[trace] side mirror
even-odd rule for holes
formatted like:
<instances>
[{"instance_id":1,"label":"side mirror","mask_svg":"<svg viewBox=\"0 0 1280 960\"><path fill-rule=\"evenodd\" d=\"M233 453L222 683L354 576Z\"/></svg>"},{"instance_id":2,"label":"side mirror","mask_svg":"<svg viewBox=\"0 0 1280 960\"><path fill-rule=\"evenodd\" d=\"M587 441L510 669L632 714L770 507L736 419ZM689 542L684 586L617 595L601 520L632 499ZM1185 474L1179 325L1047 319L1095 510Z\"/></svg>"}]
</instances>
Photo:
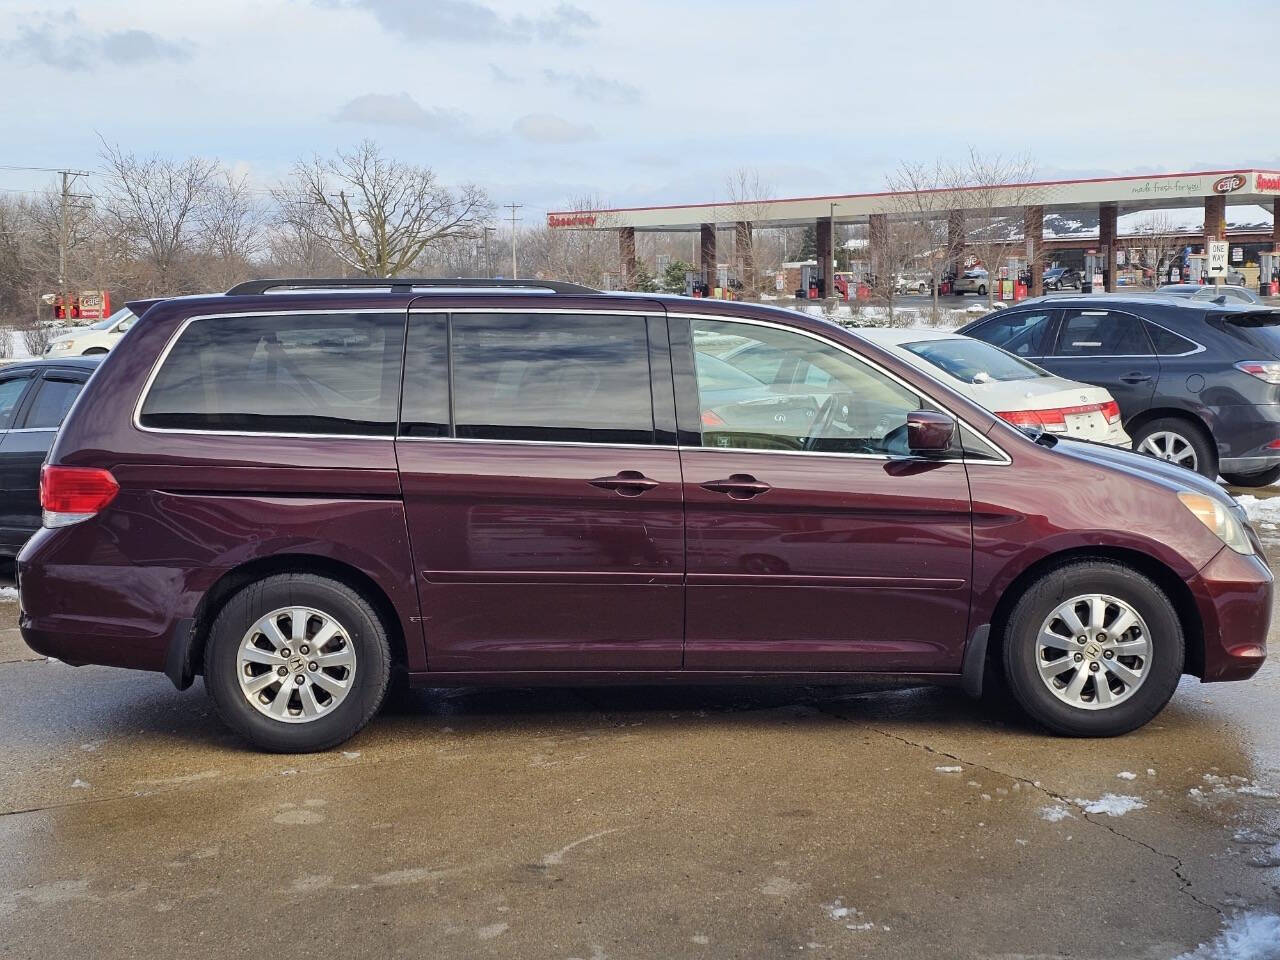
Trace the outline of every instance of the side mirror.
<instances>
[{"instance_id":1,"label":"side mirror","mask_svg":"<svg viewBox=\"0 0 1280 960\"><path fill-rule=\"evenodd\" d=\"M957 422L949 415L935 411L917 410L907 414L907 438L909 450L914 454L934 454L951 450Z\"/></svg>"}]
</instances>

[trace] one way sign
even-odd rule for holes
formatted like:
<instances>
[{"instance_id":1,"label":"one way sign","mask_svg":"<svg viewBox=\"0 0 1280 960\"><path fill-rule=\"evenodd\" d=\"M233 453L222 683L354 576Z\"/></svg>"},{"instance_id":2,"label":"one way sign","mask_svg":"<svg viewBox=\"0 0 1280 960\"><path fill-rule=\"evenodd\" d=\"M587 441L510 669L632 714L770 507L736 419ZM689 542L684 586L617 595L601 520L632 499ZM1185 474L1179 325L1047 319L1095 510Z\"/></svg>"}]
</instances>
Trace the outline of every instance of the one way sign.
<instances>
[{"instance_id":1,"label":"one way sign","mask_svg":"<svg viewBox=\"0 0 1280 960\"><path fill-rule=\"evenodd\" d=\"M1207 274L1212 277L1221 277L1226 275L1228 270L1228 243L1224 241L1209 240L1207 244Z\"/></svg>"}]
</instances>

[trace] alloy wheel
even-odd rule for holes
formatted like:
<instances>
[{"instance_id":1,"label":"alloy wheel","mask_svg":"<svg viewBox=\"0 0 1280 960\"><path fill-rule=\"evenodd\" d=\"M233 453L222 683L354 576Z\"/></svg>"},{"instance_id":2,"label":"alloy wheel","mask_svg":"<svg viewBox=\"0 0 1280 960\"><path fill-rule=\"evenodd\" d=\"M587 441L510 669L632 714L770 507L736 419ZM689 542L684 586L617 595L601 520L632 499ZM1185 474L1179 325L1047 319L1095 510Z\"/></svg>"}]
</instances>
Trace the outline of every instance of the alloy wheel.
<instances>
[{"instance_id":1,"label":"alloy wheel","mask_svg":"<svg viewBox=\"0 0 1280 960\"><path fill-rule=\"evenodd\" d=\"M1129 699L1149 675L1152 653L1150 636L1141 615L1127 602L1105 594L1085 594L1067 600L1056 607L1043 621L1036 643L1036 665L1040 678L1055 697L1073 707L1090 710L1108 709Z\"/></svg>"},{"instance_id":2,"label":"alloy wheel","mask_svg":"<svg viewBox=\"0 0 1280 960\"><path fill-rule=\"evenodd\" d=\"M1194 448L1185 436L1169 431L1157 431L1144 438L1137 448L1139 452L1186 467L1194 471L1198 469L1198 459Z\"/></svg>"},{"instance_id":3,"label":"alloy wheel","mask_svg":"<svg viewBox=\"0 0 1280 960\"><path fill-rule=\"evenodd\" d=\"M330 714L343 702L353 687L356 667L355 649L345 628L331 615L311 607L288 607L275 610L260 618L243 636L237 652L237 673L241 691L252 706L267 717L287 723L306 723Z\"/></svg>"}]
</instances>

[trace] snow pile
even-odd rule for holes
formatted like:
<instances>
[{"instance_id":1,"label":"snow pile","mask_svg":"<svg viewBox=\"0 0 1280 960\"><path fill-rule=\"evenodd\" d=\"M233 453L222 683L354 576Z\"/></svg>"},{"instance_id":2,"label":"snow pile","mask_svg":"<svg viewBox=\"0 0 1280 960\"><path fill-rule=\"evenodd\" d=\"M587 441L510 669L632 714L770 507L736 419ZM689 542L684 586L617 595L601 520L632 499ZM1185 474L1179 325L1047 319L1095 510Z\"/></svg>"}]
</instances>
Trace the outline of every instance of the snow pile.
<instances>
[{"instance_id":1,"label":"snow pile","mask_svg":"<svg viewBox=\"0 0 1280 960\"><path fill-rule=\"evenodd\" d=\"M18 593L16 587L6 586L0 586L0 602L11 602L18 600Z\"/></svg>"},{"instance_id":2,"label":"snow pile","mask_svg":"<svg viewBox=\"0 0 1280 960\"><path fill-rule=\"evenodd\" d=\"M1256 524L1264 522L1280 523L1280 497L1268 497L1260 498L1250 495L1241 495L1234 498L1236 502L1244 508L1251 522Z\"/></svg>"},{"instance_id":3,"label":"snow pile","mask_svg":"<svg viewBox=\"0 0 1280 960\"><path fill-rule=\"evenodd\" d=\"M1175 960L1280 960L1280 916L1267 913L1253 912L1238 915L1229 920L1221 933L1214 940L1200 945L1196 950L1181 955Z\"/></svg>"},{"instance_id":4,"label":"snow pile","mask_svg":"<svg viewBox=\"0 0 1280 960\"><path fill-rule=\"evenodd\" d=\"M1103 814L1114 817L1122 816L1132 811L1146 808L1146 803L1136 796L1105 793L1099 799L1092 801L1077 798L1074 802L1081 806L1089 814Z\"/></svg>"}]
</instances>

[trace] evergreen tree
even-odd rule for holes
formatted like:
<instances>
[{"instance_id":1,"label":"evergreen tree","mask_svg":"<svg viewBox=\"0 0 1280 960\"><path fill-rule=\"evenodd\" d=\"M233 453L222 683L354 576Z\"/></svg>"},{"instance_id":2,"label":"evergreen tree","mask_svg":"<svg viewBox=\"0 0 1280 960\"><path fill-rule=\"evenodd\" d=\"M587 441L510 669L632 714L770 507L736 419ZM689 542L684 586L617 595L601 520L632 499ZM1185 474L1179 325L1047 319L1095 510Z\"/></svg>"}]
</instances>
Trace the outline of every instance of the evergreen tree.
<instances>
[{"instance_id":1,"label":"evergreen tree","mask_svg":"<svg viewBox=\"0 0 1280 960\"><path fill-rule=\"evenodd\" d=\"M682 260L673 260L668 265L663 274L661 287L664 292L670 293L683 294L685 290L685 274L693 269L690 264Z\"/></svg>"},{"instance_id":2,"label":"evergreen tree","mask_svg":"<svg viewBox=\"0 0 1280 960\"><path fill-rule=\"evenodd\" d=\"M801 261L816 259L817 247L816 226L809 226L804 228L800 250L796 260Z\"/></svg>"},{"instance_id":3,"label":"evergreen tree","mask_svg":"<svg viewBox=\"0 0 1280 960\"><path fill-rule=\"evenodd\" d=\"M635 269L631 278L630 289L637 292L658 292L658 284L643 260L637 260Z\"/></svg>"}]
</instances>

